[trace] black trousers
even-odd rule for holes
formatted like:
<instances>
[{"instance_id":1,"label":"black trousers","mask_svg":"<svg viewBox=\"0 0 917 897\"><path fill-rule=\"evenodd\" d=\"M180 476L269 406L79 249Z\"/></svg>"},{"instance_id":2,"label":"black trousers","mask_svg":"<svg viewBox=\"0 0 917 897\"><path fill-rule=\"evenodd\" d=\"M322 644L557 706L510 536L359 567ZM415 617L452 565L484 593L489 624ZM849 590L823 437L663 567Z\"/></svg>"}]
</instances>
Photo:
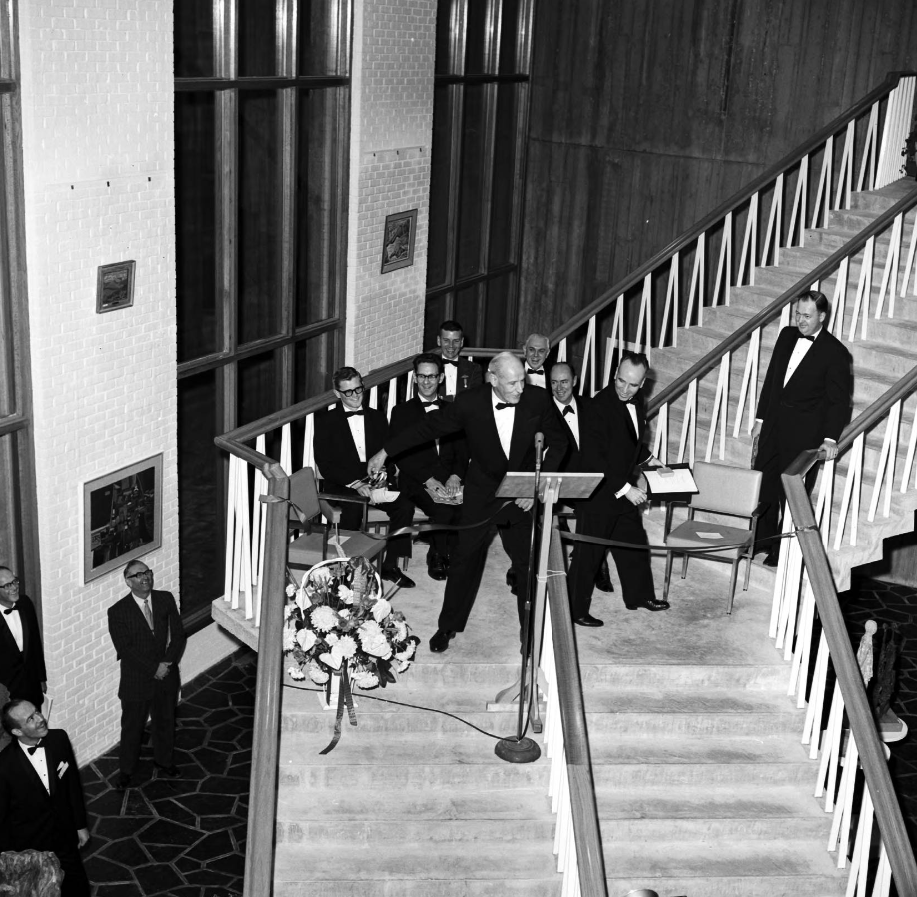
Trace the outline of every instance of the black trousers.
<instances>
[{"instance_id":1,"label":"black trousers","mask_svg":"<svg viewBox=\"0 0 917 897\"><path fill-rule=\"evenodd\" d=\"M434 501L424 488L420 487L409 486L403 492L413 504L427 515L431 524L442 524L453 525L458 524L462 516L462 506L444 504ZM450 531L434 531L429 534L431 549L440 555L448 557L453 553L453 549L457 542L457 534Z\"/></svg>"},{"instance_id":2,"label":"black trousers","mask_svg":"<svg viewBox=\"0 0 917 897\"><path fill-rule=\"evenodd\" d=\"M491 531L487 524L459 531L456 546L451 559L442 607L437 627L442 630L460 632L464 630L478 592L483 574ZM528 512L524 514L508 508L509 513L497 518L498 531L504 548L509 556L516 576L517 610L521 626L528 585L528 566L529 562L532 518ZM463 515L462 524L468 524L467 515Z\"/></svg>"},{"instance_id":3,"label":"black trousers","mask_svg":"<svg viewBox=\"0 0 917 897\"><path fill-rule=\"evenodd\" d=\"M177 672L171 672L164 679L153 682L153 697L147 700L133 701L121 700L122 713L121 720L121 741L119 749L119 767L122 774L132 775L136 770L139 757L142 734L148 717L150 718L154 760L159 765L168 767L173 765L174 749L175 711L178 696L179 680Z\"/></svg>"},{"instance_id":4,"label":"black trousers","mask_svg":"<svg viewBox=\"0 0 917 897\"><path fill-rule=\"evenodd\" d=\"M413 520L414 506L402 492L395 501L374 505L381 510L389 517L391 531L410 526ZM411 538L409 534L388 540L382 566L394 566L399 558L411 557ZM363 507L359 504L349 502L341 504L341 529L360 531L363 526ZM357 496L358 492L345 486L325 481L322 486L326 493L344 496Z\"/></svg>"},{"instance_id":5,"label":"black trousers","mask_svg":"<svg viewBox=\"0 0 917 897\"><path fill-rule=\"evenodd\" d=\"M648 542L638 509L634 507L619 515L610 515L606 512L593 510L587 503L581 503L576 510L577 534L623 542L637 546L646 546ZM589 613L596 574L605 556L605 546L576 542L574 546L568 576L568 588L572 617L577 619ZM612 547L610 549L619 577L624 604L631 607L655 596L649 552L642 548L624 548Z\"/></svg>"},{"instance_id":6,"label":"black trousers","mask_svg":"<svg viewBox=\"0 0 917 897\"><path fill-rule=\"evenodd\" d=\"M781 449L777 435L771 435L766 441L762 441L759 446L754 468L762 472L760 502L763 506L756 530L756 551L769 551L773 548L779 549L779 541L773 538L782 532L782 510L785 500L785 495L780 475L796 458L802 449ZM819 465L815 465L808 473L805 480L807 490L811 493L816 483Z\"/></svg>"},{"instance_id":7,"label":"black trousers","mask_svg":"<svg viewBox=\"0 0 917 897\"><path fill-rule=\"evenodd\" d=\"M72 853L62 854L57 854L64 874L64 878L61 888L61 897L91 897L91 887L83 865L81 857L76 848Z\"/></svg>"}]
</instances>

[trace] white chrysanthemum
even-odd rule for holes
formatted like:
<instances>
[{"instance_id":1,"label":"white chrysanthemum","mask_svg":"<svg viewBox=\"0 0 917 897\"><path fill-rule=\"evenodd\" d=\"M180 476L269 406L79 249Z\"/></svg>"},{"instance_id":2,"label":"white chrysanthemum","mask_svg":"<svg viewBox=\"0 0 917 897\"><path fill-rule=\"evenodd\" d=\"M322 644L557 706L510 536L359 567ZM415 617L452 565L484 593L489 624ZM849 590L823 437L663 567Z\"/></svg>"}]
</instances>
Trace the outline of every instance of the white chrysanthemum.
<instances>
[{"instance_id":1,"label":"white chrysanthemum","mask_svg":"<svg viewBox=\"0 0 917 897\"><path fill-rule=\"evenodd\" d=\"M390 603L385 599L380 599L373 604L371 612L374 619L377 623L381 623L391 612L392 608Z\"/></svg>"},{"instance_id":2,"label":"white chrysanthemum","mask_svg":"<svg viewBox=\"0 0 917 897\"><path fill-rule=\"evenodd\" d=\"M355 655L358 648L356 640L351 635L344 635L339 640L336 647L344 658L350 659Z\"/></svg>"},{"instance_id":3,"label":"white chrysanthemum","mask_svg":"<svg viewBox=\"0 0 917 897\"><path fill-rule=\"evenodd\" d=\"M285 619L288 620L295 614L297 608L295 604L288 604L285 608Z\"/></svg>"},{"instance_id":4,"label":"white chrysanthemum","mask_svg":"<svg viewBox=\"0 0 917 897\"><path fill-rule=\"evenodd\" d=\"M358 633L361 639L371 639L381 637L385 637L382 630L378 623L372 620L366 620L359 628Z\"/></svg>"},{"instance_id":5,"label":"white chrysanthemum","mask_svg":"<svg viewBox=\"0 0 917 897\"><path fill-rule=\"evenodd\" d=\"M400 661L397 663L396 670L399 674L404 672L412 665L412 661L408 660Z\"/></svg>"},{"instance_id":6,"label":"white chrysanthemum","mask_svg":"<svg viewBox=\"0 0 917 897\"><path fill-rule=\"evenodd\" d=\"M283 633L283 651L288 652L293 650L295 646L295 630L291 627L285 627Z\"/></svg>"},{"instance_id":7,"label":"white chrysanthemum","mask_svg":"<svg viewBox=\"0 0 917 897\"><path fill-rule=\"evenodd\" d=\"M331 675L316 662L312 660L308 667L308 674L312 681L317 684L323 684L327 682Z\"/></svg>"},{"instance_id":8,"label":"white chrysanthemum","mask_svg":"<svg viewBox=\"0 0 917 897\"><path fill-rule=\"evenodd\" d=\"M297 588L293 583L286 585L285 593L287 597L293 597L297 590Z\"/></svg>"},{"instance_id":9,"label":"white chrysanthemum","mask_svg":"<svg viewBox=\"0 0 917 897\"><path fill-rule=\"evenodd\" d=\"M338 615L342 620L346 620L350 619L351 615L351 611L346 608L337 611Z\"/></svg>"},{"instance_id":10,"label":"white chrysanthemum","mask_svg":"<svg viewBox=\"0 0 917 897\"><path fill-rule=\"evenodd\" d=\"M335 628L339 621L338 615L333 609L325 605L321 605L313 609L311 615L311 620L314 627L321 632L327 632Z\"/></svg>"},{"instance_id":11,"label":"white chrysanthemum","mask_svg":"<svg viewBox=\"0 0 917 897\"><path fill-rule=\"evenodd\" d=\"M338 588L338 595L340 599L344 604L349 605L353 604L354 596L352 589L342 584Z\"/></svg>"},{"instance_id":12,"label":"white chrysanthemum","mask_svg":"<svg viewBox=\"0 0 917 897\"><path fill-rule=\"evenodd\" d=\"M412 641L408 644L404 650L396 653L396 658L400 661L410 660L414 656L416 649L416 643Z\"/></svg>"},{"instance_id":13,"label":"white chrysanthemum","mask_svg":"<svg viewBox=\"0 0 917 897\"><path fill-rule=\"evenodd\" d=\"M317 640L317 637L312 629L302 628L296 635L296 641L303 651L309 651L315 644Z\"/></svg>"},{"instance_id":14,"label":"white chrysanthemum","mask_svg":"<svg viewBox=\"0 0 917 897\"><path fill-rule=\"evenodd\" d=\"M358 687L364 689L369 689L375 687L379 684L379 679L375 673L368 671L354 671L351 678L354 684Z\"/></svg>"},{"instance_id":15,"label":"white chrysanthemum","mask_svg":"<svg viewBox=\"0 0 917 897\"><path fill-rule=\"evenodd\" d=\"M302 670L298 667L291 666L287 671L290 678L294 680L301 681L305 679L306 677Z\"/></svg>"},{"instance_id":16,"label":"white chrysanthemum","mask_svg":"<svg viewBox=\"0 0 917 897\"><path fill-rule=\"evenodd\" d=\"M333 577L331 572L326 566L311 570L308 574L308 577L312 584L317 587L327 585Z\"/></svg>"},{"instance_id":17,"label":"white chrysanthemum","mask_svg":"<svg viewBox=\"0 0 917 897\"><path fill-rule=\"evenodd\" d=\"M329 632L325 638L326 643L330 647L334 647L337 643L340 637L337 633L333 632Z\"/></svg>"},{"instance_id":18,"label":"white chrysanthemum","mask_svg":"<svg viewBox=\"0 0 917 897\"><path fill-rule=\"evenodd\" d=\"M402 621L394 621L393 625L395 636L395 640L402 643L408 636L408 626Z\"/></svg>"}]
</instances>

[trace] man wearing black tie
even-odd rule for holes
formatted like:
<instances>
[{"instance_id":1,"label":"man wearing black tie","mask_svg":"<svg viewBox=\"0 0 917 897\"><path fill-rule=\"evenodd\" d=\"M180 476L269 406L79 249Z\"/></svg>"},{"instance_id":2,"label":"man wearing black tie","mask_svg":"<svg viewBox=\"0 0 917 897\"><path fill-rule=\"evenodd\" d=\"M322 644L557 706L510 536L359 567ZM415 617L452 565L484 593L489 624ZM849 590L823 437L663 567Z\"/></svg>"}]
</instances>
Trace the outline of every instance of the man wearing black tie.
<instances>
[{"instance_id":1,"label":"man wearing black tie","mask_svg":"<svg viewBox=\"0 0 917 897\"><path fill-rule=\"evenodd\" d=\"M15 740L0 754L0 851L49 850L58 857L64 876L60 897L89 897L91 891L79 851L90 839L79 771L68 736L64 730L50 729L40 710L27 700L16 699L7 703L0 711L0 722Z\"/></svg>"},{"instance_id":2,"label":"man wearing black tie","mask_svg":"<svg viewBox=\"0 0 917 897\"><path fill-rule=\"evenodd\" d=\"M795 324L782 329L776 342L759 399L753 436L759 440L754 468L762 471L761 502L766 506L758 522L757 535L759 542L772 538L781 532L780 509L785 498L780 475L803 450L818 448L825 452L828 461L837 455L837 440L850 418L852 381L850 356L844 345L823 327L830 309L827 298L819 291L811 290L803 293L796 299ZM779 539L761 546L768 551L764 564L776 567L779 557ZM805 479L810 491L817 476L817 465Z\"/></svg>"},{"instance_id":3,"label":"man wearing black tie","mask_svg":"<svg viewBox=\"0 0 917 897\"><path fill-rule=\"evenodd\" d=\"M6 567L0 567L0 671L0 681L6 686L11 698L24 698L40 709L46 690L46 671L40 630L34 606L30 599L21 593L20 580Z\"/></svg>"},{"instance_id":4,"label":"man wearing black tie","mask_svg":"<svg viewBox=\"0 0 917 897\"><path fill-rule=\"evenodd\" d=\"M464 345L464 335L462 326L457 320L447 320L441 325L436 344L440 347L444 368L444 379L439 388L439 395L449 401L453 401L459 392L482 385L483 379L481 368L477 363L459 356Z\"/></svg>"},{"instance_id":5,"label":"man wearing black tie","mask_svg":"<svg viewBox=\"0 0 917 897\"><path fill-rule=\"evenodd\" d=\"M387 439L384 448L368 461L369 473L382 470L388 455L395 457L414 446L463 430L469 450L469 465L465 483L461 523L483 525L460 531L449 571L438 627L429 644L433 652L445 652L456 633L464 630L479 588L485 564L489 531L488 520L497 524L504 548L511 558L518 585L517 608L521 624L526 596L533 498L520 498L505 505L495 494L507 471L534 471L536 458L535 435L543 433L545 452L543 470L556 471L568 446L565 431L546 391L525 388L524 366L516 356L505 352L493 357L488 369L489 385L462 392L438 414L431 414L410 429Z\"/></svg>"},{"instance_id":6,"label":"man wearing black tie","mask_svg":"<svg viewBox=\"0 0 917 897\"><path fill-rule=\"evenodd\" d=\"M142 733L148 717L150 718L155 767L165 776L175 778L181 773L174 763L175 708L178 700L180 681L178 665L186 643L186 638L172 593L153 589L154 573L140 559L127 563L123 578L131 591L108 609L108 628L120 664L121 740L119 750L119 777L115 786L121 792L132 785L139 758Z\"/></svg>"},{"instance_id":7,"label":"man wearing black tie","mask_svg":"<svg viewBox=\"0 0 917 897\"><path fill-rule=\"evenodd\" d=\"M537 333L532 333L527 338L523 346L525 361L525 369L526 385L535 386L547 389L548 383L544 367L545 362L550 351L550 341L547 336Z\"/></svg>"}]
</instances>

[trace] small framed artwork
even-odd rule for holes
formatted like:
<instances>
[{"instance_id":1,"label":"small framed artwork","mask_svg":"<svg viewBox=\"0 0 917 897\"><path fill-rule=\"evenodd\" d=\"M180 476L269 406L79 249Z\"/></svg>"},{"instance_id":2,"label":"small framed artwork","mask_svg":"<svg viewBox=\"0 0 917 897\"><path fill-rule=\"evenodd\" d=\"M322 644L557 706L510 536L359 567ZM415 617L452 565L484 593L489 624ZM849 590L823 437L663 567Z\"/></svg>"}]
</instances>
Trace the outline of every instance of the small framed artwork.
<instances>
[{"instance_id":1,"label":"small framed artwork","mask_svg":"<svg viewBox=\"0 0 917 897\"><path fill-rule=\"evenodd\" d=\"M103 313L133 306L135 261L131 260L98 267L97 286L97 313Z\"/></svg>"},{"instance_id":2,"label":"small framed artwork","mask_svg":"<svg viewBox=\"0 0 917 897\"><path fill-rule=\"evenodd\" d=\"M413 265L417 219L418 209L388 215L384 227L381 274L387 273L391 271Z\"/></svg>"},{"instance_id":3,"label":"small framed artwork","mask_svg":"<svg viewBox=\"0 0 917 897\"><path fill-rule=\"evenodd\" d=\"M161 526L162 512L162 470L163 458L162 453L84 483L83 508L84 582L88 582L112 570L122 567L129 561L160 547L162 542Z\"/></svg>"}]
</instances>

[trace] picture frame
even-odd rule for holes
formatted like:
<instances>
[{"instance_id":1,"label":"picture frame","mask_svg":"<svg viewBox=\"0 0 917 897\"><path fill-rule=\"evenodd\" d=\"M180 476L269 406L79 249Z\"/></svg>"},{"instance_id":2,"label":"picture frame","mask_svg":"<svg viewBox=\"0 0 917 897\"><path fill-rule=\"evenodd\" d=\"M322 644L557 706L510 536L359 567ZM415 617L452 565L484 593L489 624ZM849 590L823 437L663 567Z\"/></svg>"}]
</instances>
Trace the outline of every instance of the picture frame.
<instances>
[{"instance_id":1,"label":"picture frame","mask_svg":"<svg viewBox=\"0 0 917 897\"><path fill-rule=\"evenodd\" d=\"M402 268L412 266L414 262L414 256L418 209L411 210L388 215L385 220L383 235L381 273L384 274Z\"/></svg>"},{"instance_id":2,"label":"picture frame","mask_svg":"<svg viewBox=\"0 0 917 897\"><path fill-rule=\"evenodd\" d=\"M99 266L97 277L97 295L96 312L101 314L133 306L135 270L136 263L134 259L121 262Z\"/></svg>"},{"instance_id":3,"label":"picture frame","mask_svg":"<svg viewBox=\"0 0 917 897\"><path fill-rule=\"evenodd\" d=\"M161 453L88 481L83 484L84 584L89 582L113 570L122 568L127 562L161 547L163 454Z\"/></svg>"}]
</instances>

